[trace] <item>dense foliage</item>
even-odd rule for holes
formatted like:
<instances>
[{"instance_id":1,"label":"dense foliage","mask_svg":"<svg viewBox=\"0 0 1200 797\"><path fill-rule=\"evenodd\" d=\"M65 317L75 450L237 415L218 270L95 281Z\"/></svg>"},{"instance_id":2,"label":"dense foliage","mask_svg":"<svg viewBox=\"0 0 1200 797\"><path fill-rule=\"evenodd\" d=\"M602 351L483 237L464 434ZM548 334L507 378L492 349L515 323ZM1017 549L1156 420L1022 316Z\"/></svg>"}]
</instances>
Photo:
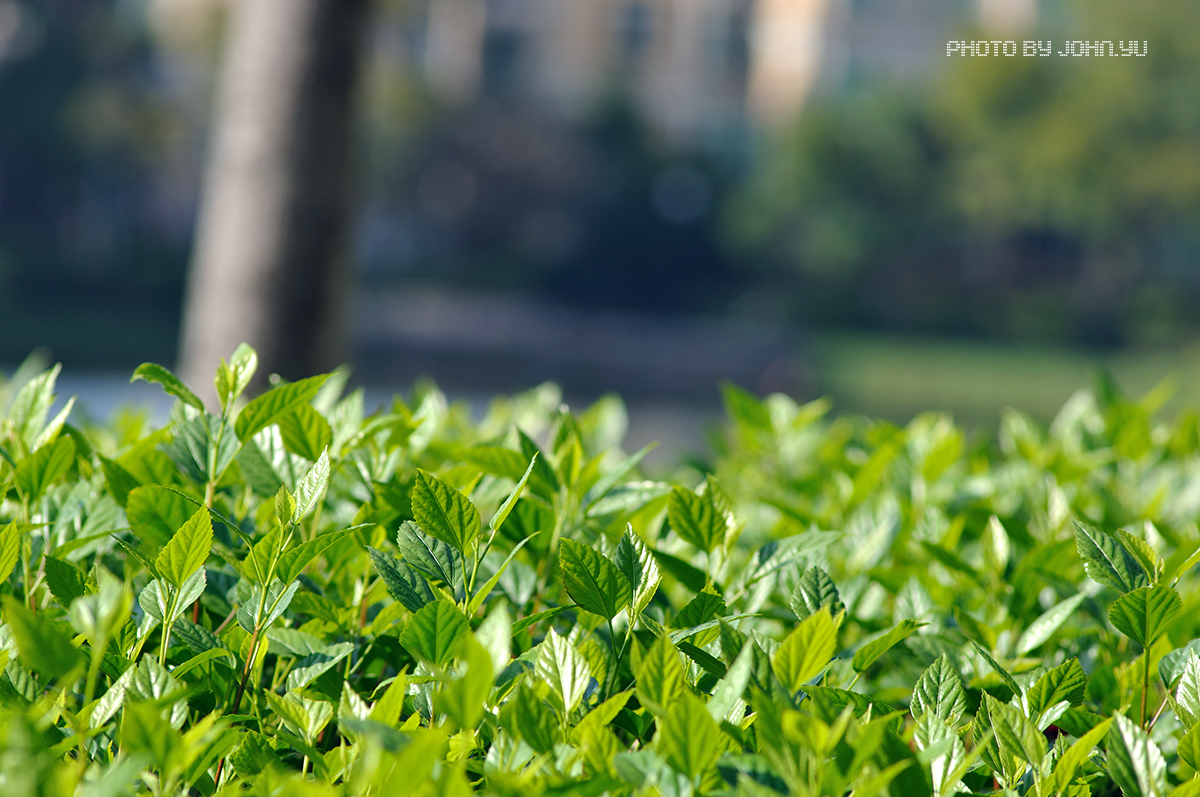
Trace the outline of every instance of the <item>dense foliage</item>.
<instances>
[{"instance_id":1,"label":"dense foliage","mask_svg":"<svg viewBox=\"0 0 1200 797\"><path fill-rule=\"evenodd\" d=\"M710 472L685 467L670 481L649 480L620 448L625 410L610 397L575 415L549 385L493 404L480 422L429 386L369 416L341 372L275 386L247 403L241 396L255 371L255 353L242 346L216 376L217 414L159 365L136 370L178 398L167 427L155 430L134 414L106 426L72 425L70 402L50 420L57 370L17 376L4 387L0 481L5 491L0 530L0 794L397 794L938 795L961 793L1162 795L1200 793L1200 676L1196 517L1200 516L1200 441L1195 414L1166 425L1153 420L1159 394L1131 403L1109 386L1073 397L1047 431L1016 412L1005 416L997 444L973 443L945 415L921 415L906 427L827 415L830 406L724 389L729 421Z\"/></svg>"}]
</instances>

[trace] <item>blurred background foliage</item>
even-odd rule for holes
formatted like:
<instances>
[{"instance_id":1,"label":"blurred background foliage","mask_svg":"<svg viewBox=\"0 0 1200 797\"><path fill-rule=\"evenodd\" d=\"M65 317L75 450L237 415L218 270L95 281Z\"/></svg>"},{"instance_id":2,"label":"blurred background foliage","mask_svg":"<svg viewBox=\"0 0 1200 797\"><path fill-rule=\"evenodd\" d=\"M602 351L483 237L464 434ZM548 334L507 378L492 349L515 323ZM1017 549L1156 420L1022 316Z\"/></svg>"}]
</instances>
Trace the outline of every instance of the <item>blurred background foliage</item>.
<instances>
[{"instance_id":1,"label":"blurred background foliage","mask_svg":"<svg viewBox=\"0 0 1200 797\"><path fill-rule=\"evenodd\" d=\"M727 111L701 135L679 138L649 119L628 71L616 70L571 114L551 113L522 87L508 38L488 32L480 88L470 101L450 100L427 80L429 3L393 0L376 4L362 91L355 257L360 291L403 291L415 286L539 296L569 307L740 317L795 329L816 370L810 388L831 390L851 408L901 415L917 400L988 417L1002 400L1052 412L1071 390L1033 385L1032 370L1072 379L1099 359L1143 390L1158 380L1147 371L1191 363L1186 347L1200 329L1200 21L1195 5L1164 1L1042 0L1033 28L1002 36L981 31L972 4L950 4L920 48L919 69L861 68L830 44L820 78L799 112L768 126ZM0 25L0 362L15 362L40 344L73 366L124 368L144 360L171 361L176 350L181 288L189 256L225 3L196 0L1 0ZM1146 58L944 58L945 38L1051 39L1056 54L1066 39L1145 40ZM722 79L745 101L745 29L721 41ZM908 6L876 0L830 4L829 30L882 10L905 16ZM897 361L919 398L880 396L879 378ZM656 29L634 17L615 33L631 53ZM972 362L988 373L968 399L955 397ZM509 13L521 3L487 2L487 14ZM1017 382L1031 387L1013 399Z\"/></svg>"}]
</instances>

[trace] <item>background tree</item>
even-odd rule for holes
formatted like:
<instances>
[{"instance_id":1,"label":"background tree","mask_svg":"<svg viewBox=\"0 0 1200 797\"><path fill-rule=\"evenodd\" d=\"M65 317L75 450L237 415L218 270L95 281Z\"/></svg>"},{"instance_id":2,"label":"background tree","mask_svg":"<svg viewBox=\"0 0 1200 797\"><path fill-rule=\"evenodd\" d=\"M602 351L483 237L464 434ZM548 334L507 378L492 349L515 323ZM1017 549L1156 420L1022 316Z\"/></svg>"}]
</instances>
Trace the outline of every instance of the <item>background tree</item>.
<instances>
[{"instance_id":1,"label":"background tree","mask_svg":"<svg viewBox=\"0 0 1200 797\"><path fill-rule=\"evenodd\" d=\"M344 309L350 273L346 249L352 167L351 151L354 91L360 64L368 0L244 0L233 4L190 274L186 292L180 358L181 373L194 387L207 389L215 364L241 341L249 341L260 353L260 374L278 373L292 379L327 369L342 357Z\"/></svg>"}]
</instances>

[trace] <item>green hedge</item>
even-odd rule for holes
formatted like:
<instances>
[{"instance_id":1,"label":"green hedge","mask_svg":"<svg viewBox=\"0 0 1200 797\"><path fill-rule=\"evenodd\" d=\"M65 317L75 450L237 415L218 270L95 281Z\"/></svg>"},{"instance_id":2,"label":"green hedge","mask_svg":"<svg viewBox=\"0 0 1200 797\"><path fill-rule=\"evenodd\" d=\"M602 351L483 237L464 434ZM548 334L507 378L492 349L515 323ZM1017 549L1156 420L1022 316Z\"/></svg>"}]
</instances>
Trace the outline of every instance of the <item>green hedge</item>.
<instances>
[{"instance_id":1,"label":"green hedge","mask_svg":"<svg viewBox=\"0 0 1200 797\"><path fill-rule=\"evenodd\" d=\"M159 365L136 370L179 399L162 430L129 413L104 426L73 424L70 405L50 421L57 369L0 389L7 413L0 427L0 604L0 794L312 794L801 795L1102 794L1200 794L1200 668L1196 578L1200 480L1196 415L1158 422L1154 396L1130 402L1108 385L1072 397L1047 431L1016 412L1005 415L996 441L970 439L944 414L921 415L906 427L828 414L830 406L724 388L728 420L709 468L683 467L668 480L649 479L620 447L627 417L615 397L573 414L550 385L492 403L482 421L429 386L368 416L359 390L343 396L344 372L279 384L248 402L241 396L256 369L255 352L242 346L216 376L217 414Z\"/></svg>"}]
</instances>

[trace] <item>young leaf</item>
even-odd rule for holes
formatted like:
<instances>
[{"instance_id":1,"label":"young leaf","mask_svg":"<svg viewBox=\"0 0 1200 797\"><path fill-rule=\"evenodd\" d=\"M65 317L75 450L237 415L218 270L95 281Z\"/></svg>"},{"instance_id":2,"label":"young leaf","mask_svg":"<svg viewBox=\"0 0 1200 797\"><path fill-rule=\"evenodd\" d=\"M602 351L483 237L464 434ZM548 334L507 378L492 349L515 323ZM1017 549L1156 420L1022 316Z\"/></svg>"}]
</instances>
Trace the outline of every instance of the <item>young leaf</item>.
<instances>
[{"instance_id":1,"label":"young leaf","mask_svg":"<svg viewBox=\"0 0 1200 797\"><path fill-rule=\"evenodd\" d=\"M823 608L800 623L785 639L772 659L772 668L782 684L790 693L795 694L802 686L821 672L829 662L836 651L837 628L827 608Z\"/></svg>"},{"instance_id":2,"label":"young leaf","mask_svg":"<svg viewBox=\"0 0 1200 797\"><path fill-rule=\"evenodd\" d=\"M261 430L275 423L298 406L309 402L315 397L322 384L329 378L330 374L323 374L276 387L252 400L243 408L236 421L235 430L238 439L245 443Z\"/></svg>"},{"instance_id":3,"label":"young leaf","mask_svg":"<svg viewBox=\"0 0 1200 797\"><path fill-rule=\"evenodd\" d=\"M1077 549L1085 567L1087 574L1096 582L1126 593L1149 584L1149 580L1144 570L1120 543L1116 538L1076 521L1075 526L1075 537Z\"/></svg>"},{"instance_id":4,"label":"young leaf","mask_svg":"<svg viewBox=\"0 0 1200 797\"><path fill-rule=\"evenodd\" d=\"M177 588L199 568L203 565L211 552L213 540L213 527L207 508L201 507L180 527L156 558L155 564L161 578Z\"/></svg>"},{"instance_id":5,"label":"young leaf","mask_svg":"<svg viewBox=\"0 0 1200 797\"><path fill-rule=\"evenodd\" d=\"M884 634L864 644L855 654L852 661L852 667L854 671L860 673L864 672L881 656L901 641L928 623L920 623L910 619L905 619Z\"/></svg>"},{"instance_id":6,"label":"young leaf","mask_svg":"<svg viewBox=\"0 0 1200 797\"><path fill-rule=\"evenodd\" d=\"M715 762L723 747L720 729L702 702L690 692L684 692L661 722L656 750L679 773L693 779L705 773Z\"/></svg>"},{"instance_id":7,"label":"young leaf","mask_svg":"<svg viewBox=\"0 0 1200 797\"><path fill-rule=\"evenodd\" d=\"M341 540L347 535L348 531L342 531L327 533L293 548L281 555L276 567L276 577L285 584L289 583L299 576L306 566L328 548Z\"/></svg>"},{"instance_id":8,"label":"young leaf","mask_svg":"<svg viewBox=\"0 0 1200 797\"><path fill-rule=\"evenodd\" d=\"M494 574L477 590L468 603L467 612L469 616L473 616L495 587L516 555L532 537L527 537L519 542L508 555Z\"/></svg>"},{"instance_id":9,"label":"young leaf","mask_svg":"<svg viewBox=\"0 0 1200 797\"><path fill-rule=\"evenodd\" d=\"M1021 759L1035 768L1039 768L1047 752L1046 738L1031 721L1016 709L995 699L989 693L984 693L984 698L988 704L987 709L995 737L1001 748Z\"/></svg>"},{"instance_id":10,"label":"young leaf","mask_svg":"<svg viewBox=\"0 0 1200 797\"><path fill-rule=\"evenodd\" d=\"M707 492L703 495L699 495L683 487L676 486L672 491L668 499L668 521L671 527L683 540L708 553L724 542L727 529L726 517L716 507L711 493Z\"/></svg>"},{"instance_id":11,"label":"young leaf","mask_svg":"<svg viewBox=\"0 0 1200 797\"><path fill-rule=\"evenodd\" d=\"M43 560L43 569L45 573L47 585L55 599L62 607L69 608L74 600L86 593L86 586L84 577L77 567L65 561L46 555Z\"/></svg>"},{"instance_id":12,"label":"young leaf","mask_svg":"<svg viewBox=\"0 0 1200 797\"><path fill-rule=\"evenodd\" d=\"M1018 640L1016 647L1016 654L1021 657L1033 650L1048 640L1053 634L1069 617L1086 597L1085 593L1079 593L1064 600L1052 607L1032 622Z\"/></svg>"},{"instance_id":13,"label":"young leaf","mask_svg":"<svg viewBox=\"0 0 1200 797\"><path fill-rule=\"evenodd\" d=\"M583 508L590 508L598 501L602 499L635 468L640 461L652 450L657 446L658 442L652 442L624 460L611 470L599 478L588 491L582 502Z\"/></svg>"},{"instance_id":14,"label":"young leaf","mask_svg":"<svg viewBox=\"0 0 1200 797\"><path fill-rule=\"evenodd\" d=\"M396 539L397 546L404 560L414 569L432 581L441 582L454 592L463 584L463 566L461 554L451 545L421 531L415 522L405 521L399 527Z\"/></svg>"},{"instance_id":15,"label":"young leaf","mask_svg":"<svg viewBox=\"0 0 1200 797\"><path fill-rule=\"evenodd\" d=\"M642 658L637 673L636 689L639 701L659 716L669 713L678 697L685 689L685 672L683 662L674 646L666 636L660 636Z\"/></svg>"},{"instance_id":16,"label":"young leaf","mask_svg":"<svg viewBox=\"0 0 1200 797\"><path fill-rule=\"evenodd\" d=\"M568 593L583 609L611 620L629 603L632 592L629 581L608 558L588 546L565 538L560 544L559 556L564 588Z\"/></svg>"},{"instance_id":17,"label":"young leaf","mask_svg":"<svg viewBox=\"0 0 1200 797\"><path fill-rule=\"evenodd\" d=\"M1155 797L1165 792L1167 783L1165 759L1158 747L1137 724L1120 713L1115 713L1112 718L1116 730L1107 737L1107 756L1109 773L1127 797Z\"/></svg>"},{"instance_id":18,"label":"young leaf","mask_svg":"<svg viewBox=\"0 0 1200 797\"><path fill-rule=\"evenodd\" d=\"M1176 693L1176 712L1184 727L1190 729L1200 723L1200 658L1193 651L1189 651L1189 655L1183 667Z\"/></svg>"},{"instance_id":19,"label":"young leaf","mask_svg":"<svg viewBox=\"0 0 1200 797\"><path fill-rule=\"evenodd\" d=\"M577 707L585 692L591 675L590 669L585 659L566 637L550 631L540 646L535 666L536 675L549 684L553 693L561 703L560 707L568 715Z\"/></svg>"},{"instance_id":20,"label":"young leaf","mask_svg":"<svg viewBox=\"0 0 1200 797\"><path fill-rule=\"evenodd\" d=\"M43 446L20 462L15 471L13 480L17 487L28 502L32 503L37 501L49 485L69 470L75 458L76 448L73 438L63 437Z\"/></svg>"},{"instance_id":21,"label":"young leaf","mask_svg":"<svg viewBox=\"0 0 1200 797\"><path fill-rule=\"evenodd\" d=\"M913 692L910 709L914 718L918 718L930 710L953 727L966 711L966 699L965 688L961 677L944 652L925 671L918 680Z\"/></svg>"},{"instance_id":22,"label":"young leaf","mask_svg":"<svg viewBox=\"0 0 1200 797\"><path fill-rule=\"evenodd\" d=\"M166 544L180 527L192 517L196 510L195 505L186 498L171 490L155 485L150 485L136 488L129 493L126 511L130 526L138 537L151 543L157 548Z\"/></svg>"},{"instance_id":23,"label":"young leaf","mask_svg":"<svg viewBox=\"0 0 1200 797\"><path fill-rule=\"evenodd\" d=\"M1114 603L1109 612L1109 619L1117 629L1146 648L1157 639L1182 609L1182 600L1178 592L1170 587L1156 586L1138 588L1121 597Z\"/></svg>"},{"instance_id":24,"label":"young leaf","mask_svg":"<svg viewBox=\"0 0 1200 797\"><path fill-rule=\"evenodd\" d=\"M175 396L202 413L206 411L202 401L168 369L153 363L144 363L136 368L130 380L131 383L140 379L161 385L166 392Z\"/></svg>"},{"instance_id":25,"label":"young leaf","mask_svg":"<svg viewBox=\"0 0 1200 797\"><path fill-rule=\"evenodd\" d=\"M677 629L690 629L695 628L727 614L727 607L722 597L713 590L711 586L707 586L678 612L671 622L669 627Z\"/></svg>"},{"instance_id":26,"label":"young leaf","mask_svg":"<svg viewBox=\"0 0 1200 797\"><path fill-rule=\"evenodd\" d=\"M225 358L221 358L214 382L214 386L223 410L239 397L249 384L257 368L257 352L246 343L240 343L226 364Z\"/></svg>"},{"instance_id":27,"label":"young leaf","mask_svg":"<svg viewBox=\"0 0 1200 797\"><path fill-rule=\"evenodd\" d=\"M292 523L298 523L312 511L319 503L325 494L329 481L331 468L327 449L324 449L314 464L297 484L295 498L296 505Z\"/></svg>"},{"instance_id":28,"label":"young leaf","mask_svg":"<svg viewBox=\"0 0 1200 797\"><path fill-rule=\"evenodd\" d=\"M288 690L299 689L304 687L335 666L353 651L355 645L350 642L343 642L327 646L300 659L287 674L286 685Z\"/></svg>"},{"instance_id":29,"label":"young leaf","mask_svg":"<svg viewBox=\"0 0 1200 797\"><path fill-rule=\"evenodd\" d=\"M428 603L415 612L400 637L401 643L418 658L437 667L444 667L449 661L458 638L469 631L469 624L458 608L448 601L440 599Z\"/></svg>"},{"instance_id":30,"label":"young leaf","mask_svg":"<svg viewBox=\"0 0 1200 797\"><path fill-rule=\"evenodd\" d=\"M812 567L807 570L801 578L790 600L790 605L799 619L803 620L823 607L829 607L830 614L835 616L846 609L830 576L821 567Z\"/></svg>"},{"instance_id":31,"label":"young leaf","mask_svg":"<svg viewBox=\"0 0 1200 797\"><path fill-rule=\"evenodd\" d=\"M616 548L616 565L630 583L631 587L630 599L631 617L640 615L652 599L661 579L657 563L651 551L638 534L634 532L632 525L627 524L627 528Z\"/></svg>"},{"instance_id":32,"label":"young leaf","mask_svg":"<svg viewBox=\"0 0 1200 797\"><path fill-rule=\"evenodd\" d=\"M1077 658L1072 658L1044 674L1027 692L1027 699L1032 717L1036 720L1046 711L1062 701L1066 701L1071 705L1078 705L1083 702L1087 681L1086 675Z\"/></svg>"},{"instance_id":33,"label":"young leaf","mask_svg":"<svg viewBox=\"0 0 1200 797\"><path fill-rule=\"evenodd\" d=\"M1178 744L1177 751L1179 757L1185 761L1188 765L1194 769L1200 768L1200 723L1186 733L1180 740Z\"/></svg>"},{"instance_id":34,"label":"young leaf","mask_svg":"<svg viewBox=\"0 0 1200 797\"><path fill-rule=\"evenodd\" d=\"M434 600L434 596L427 582L405 563L397 560L389 554L373 548L367 548L373 564L393 598L406 607L409 611L416 612Z\"/></svg>"},{"instance_id":35,"label":"young leaf","mask_svg":"<svg viewBox=\"0 0 1200 797\"><path fill-rule=\"evenodd\" d=\"M453 546L461 552L466 553L481 531L481 520L478 510L466 496L423 470L418 470L412 493L412 509L416 522L424 532Z\"/></svg>"},{"instance_id":36,"label":"young leaf","mask_svg":"<svg viewBox=\"0 0 1200 797\"><path fill-rule=\"evenodd\" d=\"M324 450L333 443L333 431L327 420L310 404L302 403L296 405L291 411L281 416L278 421L282 441L286 450L311 461L316 461Z\"/></svg>"},{"instance_id":37,"label":"young leaf","mask_svg":"<svg viewBox=\"0 0 1200 797\"><path fill-rule=\"evenodd\" d=\"M19 559L20 551L21 535L15 519L0 530L0 583L6 582Z\"/></svg>"},{"instance_id":38,"label":"young leaf","mask_svg":"<svg viewBox=\"0 0 1200 797\"><path fill-rule=\"evenodd\" d=\"M1023 692L1018 684L1011 674L996 660L988 650L973 640L969 640L976 651L988 664L997 674L1000 678L1012 691L1016 695L1022 694Z\"/></svg>"},{"instance_id":39,"label":"young leaf","mask_svg":"<svg viewBox=\"0 0 1200 797\"><path fill-rule=\"evenodd\" d=\"M494 675L490 656L471 634L464 634L458 645L458 656L467 663L466 672L457 678L444 680L437 695L437 707L464 729L474 729L479 723L486 708L485 703L492 688Z\"/></svg>"},{"instance_id":40,"label":"young leaf","mask_svg":"<svg viewBox=\"0 0 1200 797\"><path fill-rule=\"evenodd\" d=\"M81 653L72 643L70 638L57 629L46 619L31 612L9 595L0 599L3 606L3 615L11 630L16 642L21 661L32 670L48 678L58 678L70 673L83 658Z\"/></svg>"}]
</instances>

